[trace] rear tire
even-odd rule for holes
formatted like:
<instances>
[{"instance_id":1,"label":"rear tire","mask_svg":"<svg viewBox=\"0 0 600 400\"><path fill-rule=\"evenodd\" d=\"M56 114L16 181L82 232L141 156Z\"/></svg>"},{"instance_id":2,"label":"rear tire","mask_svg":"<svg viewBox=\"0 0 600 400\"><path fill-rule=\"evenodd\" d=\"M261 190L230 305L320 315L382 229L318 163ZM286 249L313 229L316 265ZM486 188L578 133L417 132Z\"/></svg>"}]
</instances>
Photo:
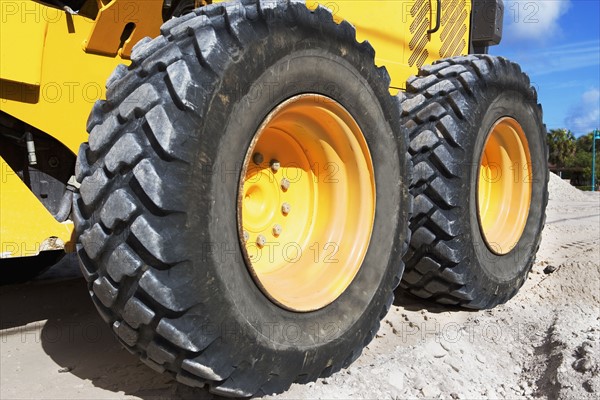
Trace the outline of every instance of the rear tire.
<instances>
[{"instance_id":1,"label":"rear tire","mask_svg":"<svg viewBox=\"0 0 600 400\"><path fill-rule=\"evenodd\" d=\"M512 298L523 284L532 265L541 240L548 194L547 150L541 108L537 103L537 96L528 78L516 64L499 57L473 55L442 60L421 69L418 76L408 80L407 96L402 104L404 125L409 129L410 147L414 173L410 191L414 199L414 213L411 220L412 240L405 259L406 269L401 286L414 295L441 303L480 309L491 308ZM530 161L504 165L499 161L498 168L505 167L503 176L480 178L480 166L493 151L501 152L511 148L490 148L492 132L505 144L514 136L516 143L524 143L522 150L515 144L512 156L526 160L528 152ZM503 123L522 127L523 135L497 131ZM487 197L485 183L499 183L506 186L496 188L496 199ZM486 204L494 207L502 202L507 208L505 213L486 213ZM530 191L529 205L526 197Z\"/></svg>"},{"instance_id":2,"label":"rear tire","mask_svg":"<svg viewBox=\"0 0 600 400\"><path fill-rule=\"evenodd\" d=\"M73 206L79 239L78 252L93 302L126 347L154 369L173 374L179 382L198 387L207 385L213 393L230 396L247 396L285 391L293 382L307 382L330 374L350 364L375 335L381 318L386 314L403 270L402 256L407 246L410 199L407 186L409 170L405 137L399 127L399 107L388 91L389 79L384 69L375 68L373 49L366 43L356 43L354 27L346 23L337 24L323 7L311 12L301 3L266 3L255 4L223 3L208 6L162 25L160 37L142 42L134 48L131 68L119 67L107 82L107 100L96 104L88 122L89 144L83 144L78 157L77 176L82 185ZM265 117L277 106L299 94L314 93L336 100L352 115L361 128L372 157L377 200L371 239L362 266L348 287L332 302L315 311L293 312L274 303L259 289L245 263L238 233L238 192L244 157Z\"/></svg>"}]
</instances>

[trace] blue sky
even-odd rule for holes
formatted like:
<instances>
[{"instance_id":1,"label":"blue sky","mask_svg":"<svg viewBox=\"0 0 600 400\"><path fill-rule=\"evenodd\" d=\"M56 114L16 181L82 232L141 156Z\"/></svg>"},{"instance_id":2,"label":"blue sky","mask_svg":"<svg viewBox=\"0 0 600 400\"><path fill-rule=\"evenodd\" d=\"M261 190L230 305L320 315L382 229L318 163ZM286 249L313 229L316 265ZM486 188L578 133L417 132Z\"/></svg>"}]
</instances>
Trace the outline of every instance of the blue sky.
<instances>
[{"instance_id":1,"label":"blue sky","mask_svg":"<svg viewBox=\"0 0 600 400\"><path fill-rule=\"evenodd\" d=\"M490 48L490 54L501 55L518 62L529 75L533 85L537 88L540 101L544 110L544 119L548 129L561 128L570 129L576 137L600 127L600 0L505 0L504 32L501 44Z\"/></svg>"}]
</instances>

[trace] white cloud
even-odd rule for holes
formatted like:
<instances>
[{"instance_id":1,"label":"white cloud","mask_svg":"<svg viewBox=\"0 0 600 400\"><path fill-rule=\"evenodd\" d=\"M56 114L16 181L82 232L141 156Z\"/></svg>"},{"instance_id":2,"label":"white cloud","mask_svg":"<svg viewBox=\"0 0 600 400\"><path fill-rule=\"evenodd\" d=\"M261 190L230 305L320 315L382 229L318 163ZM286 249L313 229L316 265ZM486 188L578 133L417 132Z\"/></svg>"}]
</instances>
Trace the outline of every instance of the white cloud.
<instances>
[{"instance_id":1,"label":"white cloud","mask_svg":"<svg viewBox=\"0 0 600 400\"><path fill-rule=\"evenodd\" d=\"M570 43L549 48L542 48L520 53L518 58L528 73L533 76L539 76L559 72L563 72L575 70L583 68L596 66L600 65L600 41L596 40Z\"/></svg>"},{"instance_id":2,"label":"white cloud","mask_svg":"<svg viewBox=\"0 0 600 400\"><path fill-rule=\"evenodd\" d=\"M531 41L546 41L555 36L561 32L559 18L566 13L570 6L570 0L509 0L505 2L505 12L504 19L505 25L508 35L512 39Z\"/></svg>"},{"instance_id":3,"label":"white cloud","mask_svg":"<svg viewBox=\"0 0 600 400\"><path fill-rule=\"evenodd\" d=\"M569 113L565 119L566 126L577 134L586 134L595 129L600 128L600 90L597 88L593 88L585 92L584 92L579 103L571 108Z\"/></svg>"}]
</instances>

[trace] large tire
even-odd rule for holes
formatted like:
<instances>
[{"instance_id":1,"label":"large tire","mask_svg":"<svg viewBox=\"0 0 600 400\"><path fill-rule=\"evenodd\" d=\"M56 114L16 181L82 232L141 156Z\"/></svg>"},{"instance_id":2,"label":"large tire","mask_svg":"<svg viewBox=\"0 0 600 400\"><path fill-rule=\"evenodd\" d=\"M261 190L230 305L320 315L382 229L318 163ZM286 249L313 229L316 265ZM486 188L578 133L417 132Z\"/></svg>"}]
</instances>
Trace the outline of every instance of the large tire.
<instances>
[{"instance_id":1,"label":"large tire","mask_svg":"<svg viewBox=\"0 0 600 400\"><path fill-rule=\"evenodd\" d=\"M402 104L404 125L409 129L410 149L414 172L410 191L414 199L414 213L411 220L412 239L405 259L406 269L401 286L414 295L441 303L479 309L490 308L513 297L525 281L540 243L548 197L547 150L541 108L537 103L537 96L528 78L517 65L503 58L481 55L442 60L422 68L417 76L408 80L406 97ZM517 229L514 242L501 243L511 237L486 232L480 211L478 186L502 178L501 174L479 182L480 164L489 150L488 139L497 121L518 121L524 132L525 154L529 151L531 163L519 163L518 168L503 177L515 173L515 186L503 181L516 197L519 189L531 191L530 207L514 207L504 217L510 219L518 211L526 211L521 220L523 228L520 238ZM527 169L532 173L531 186L527 177ZM491 205L496 206L501 201L490 199ZM500 190L499 196L509 192Z\"/></svg>"},{"instance_id":2,"label":"large tire","mask_svg":"<svg viewBox=\"0 0 600 400\"><path fill-rule=\"evenodd\" d=\"M76 226L79 236L78 253L94 304L125 346L153 368L174 375L177 380L191 386L208 386L213 393L231 396L247 396L285 391L293 382L307 382L332 373L350 364L375 335L381 318L386 314L403 270L402 256L407 247L409 209L407 139L401 134L398 102L389 95L387 72L374 66L374 52L367 43L356 43L354 27L344 22L338 25L323 7L310 12L302 3L291 2L214 4L163 24L159 38L142 41L133 50L131 67L119 67L107 81L107 100L96 103L88 123L89 143L80 147L76 175L82 186L74 201ZM236 218L241 164L262 121L277 105L301 93L317 93L335 100L349 111L361 128L372 156L377 200L371 239L360 270L343 293L331 303L312 312L294 312L275 304L262 292L245 265Z\"/></svg>"}]
</instances>

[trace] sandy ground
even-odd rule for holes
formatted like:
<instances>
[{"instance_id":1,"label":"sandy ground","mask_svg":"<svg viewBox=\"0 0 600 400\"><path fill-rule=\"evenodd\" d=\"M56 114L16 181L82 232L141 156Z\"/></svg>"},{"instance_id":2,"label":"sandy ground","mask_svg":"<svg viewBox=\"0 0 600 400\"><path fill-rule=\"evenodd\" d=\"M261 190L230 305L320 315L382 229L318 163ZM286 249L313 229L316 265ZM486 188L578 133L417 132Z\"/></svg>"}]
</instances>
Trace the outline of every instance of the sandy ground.
<instances>
[{"instance_id":1,"label":"sandy ground","mask_svg":"<svg viewBox=\"0 0 600 400\"><path fill-rule=\"evenodd\" d=\"M304 385L293 385L289 391L276 397L281 399L344 398L518 398L579 399L600 397L600 198L598 193L581 193L553 176L550 186L551 196L542 245L530 277L518 295L507 304L488 311L475 312L433 305L399 293L376 338L351 367L327 379ZM114 399L215 398L203 390L192 390L152 371L121 347L93 309L74 258L70 257L33 283L0 287L0 399Z\"/></svg>"}]
</instances>

